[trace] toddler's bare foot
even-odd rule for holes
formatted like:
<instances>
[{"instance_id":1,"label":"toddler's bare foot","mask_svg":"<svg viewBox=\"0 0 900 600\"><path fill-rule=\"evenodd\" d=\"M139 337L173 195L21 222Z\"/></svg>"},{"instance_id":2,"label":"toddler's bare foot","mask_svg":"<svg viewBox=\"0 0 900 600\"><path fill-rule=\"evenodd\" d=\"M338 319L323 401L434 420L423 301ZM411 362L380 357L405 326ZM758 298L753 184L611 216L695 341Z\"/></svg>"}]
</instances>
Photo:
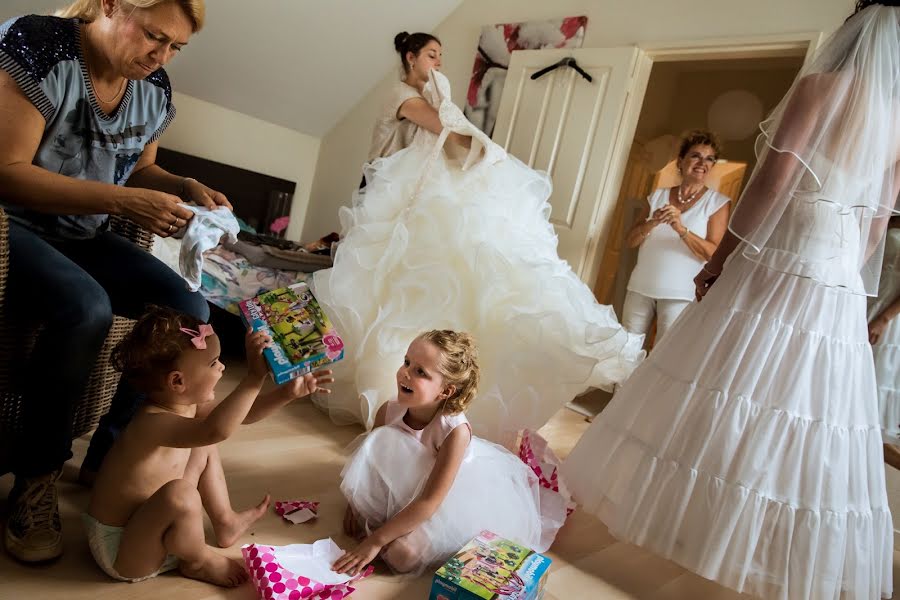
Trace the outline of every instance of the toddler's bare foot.
<instances>
[{"instance_id":1,"label":"toddler's bare foot","mask_svg":"<svg viewBox=\"0 0 900 600\"><path fill-rule=\"evenodd\" d=\"M239 512L233 512L231 517L220 523L213 523L214 532L219 547L226 548L232 546L247 529L247 528L264 515L271 501L270 495L266 494L262 501L255 507Z\"/></svg>"},{"instance_id":2,"label":"toddler's bare foot","mask_svg":"<svg viewBox=\"0 0 900 600\"><path fill-rule=\"evenodd\" d=\"M226 587L235 587L248 579L248 574L243 564L237 561L218 554L208 549L202 561L190 564L185 561L180 562L179 570L186 577L203 581Z\"/></svg>"}]
</instances>

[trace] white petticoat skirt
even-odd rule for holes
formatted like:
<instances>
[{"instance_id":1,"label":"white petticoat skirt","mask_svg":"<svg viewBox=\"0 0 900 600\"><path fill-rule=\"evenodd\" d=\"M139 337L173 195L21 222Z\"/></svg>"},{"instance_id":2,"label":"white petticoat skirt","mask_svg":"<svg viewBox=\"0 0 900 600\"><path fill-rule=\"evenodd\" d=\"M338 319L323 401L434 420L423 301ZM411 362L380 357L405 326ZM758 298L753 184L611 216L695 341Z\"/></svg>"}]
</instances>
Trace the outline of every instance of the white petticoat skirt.
<instances>
[{"instance_id":1,"label":"white petticoat skirt","mask_svg":"<svg viewBox=\"0 0 900 600\"><path fill-rule=\"evenodd\" d=\"M887 501L875 377L865 318L866 298L803 278L779 273L747 259L737 250L721 277L701 303L691 305L593 423L561 468L577 503L601 518L616 537L645 547L711 580L768 599L813 600L844 599L870 600L891 595L893 529Z\"/></svg>"}]
</instances>

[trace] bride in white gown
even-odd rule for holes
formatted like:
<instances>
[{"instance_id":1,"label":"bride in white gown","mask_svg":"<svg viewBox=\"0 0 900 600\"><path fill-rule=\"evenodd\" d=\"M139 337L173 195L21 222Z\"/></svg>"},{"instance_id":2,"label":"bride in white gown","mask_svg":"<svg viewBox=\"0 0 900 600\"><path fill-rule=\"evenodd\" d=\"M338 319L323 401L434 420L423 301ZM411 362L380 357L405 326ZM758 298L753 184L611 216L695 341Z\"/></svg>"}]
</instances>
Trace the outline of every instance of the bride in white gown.
<instances>
[{"instance_id":1,"label":"bride in white gown","mask_svg":"<svg viewBox=\"0 0 900 600\"><path fill-rule=\"evenodd\" d=\"M565 403L590 386L609 388L627 377L643 357L642 337L624 331L611 308L597 304L591 291L557 255L557 238L548 220L551 183L547 175L531 169L507 153L464 118L462 111L451 102L448 80L435 69L440 66L440 43L425 33L397 40L407 77L399 83L376 131L373 158L365 167L365 186L353 199L353 206L340 209L342 236L332 269L315 273L315 293L345 341L346 359L337 365L336 378L346 384L321 400L337 421L358 421L370 427L377 408L393 397L396 387L392 374L410 342L422 330L440 328L468 331L477 339L481 358L483 390L468 412L477 436L508 444L517 429L540 427ZM409 40L424 35L426 43L409 51Z\"/></svg>"},{"instance_id":2,"label":"bride in white gown","mask_svg":"<svg viewBox=\"0 0 900 600\"><path fill-rule=\"evenodd\" d=\"M875 374L866 323L866 296L877 292L886 222L897 201L900 149L900 9L862 1L861 11L841 27L800 75L762 130L760 160L732 217L729 233L696 281L701 302L690 306L585 433L562 467L575 501L604 521L616 537L645 547L723 585L768 599L865 600L892 596L893 528L886 494Z\"/></svg>"}]
</instances>

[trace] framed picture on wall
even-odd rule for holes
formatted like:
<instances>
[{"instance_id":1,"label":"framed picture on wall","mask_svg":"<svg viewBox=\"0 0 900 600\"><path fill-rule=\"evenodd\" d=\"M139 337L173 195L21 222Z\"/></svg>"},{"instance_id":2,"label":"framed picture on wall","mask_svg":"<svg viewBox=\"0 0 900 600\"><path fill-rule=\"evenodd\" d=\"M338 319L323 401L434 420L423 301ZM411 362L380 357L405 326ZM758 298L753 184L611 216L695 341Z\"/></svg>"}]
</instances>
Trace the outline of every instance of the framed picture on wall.
<instances>
[{"instance_id":1,"label":"framed picture on wall","mask_svg":"<svg viewBox=\"0 0 900 600\"><path fill-rule=\"evenodd\" d=\"M584 15L553 20L490 25L483 28L480 36L464 111L467 118L488 135L492 135L511 54L516 49L574 48L582 46L588 18Z\"/></svg>"}]
</instances>

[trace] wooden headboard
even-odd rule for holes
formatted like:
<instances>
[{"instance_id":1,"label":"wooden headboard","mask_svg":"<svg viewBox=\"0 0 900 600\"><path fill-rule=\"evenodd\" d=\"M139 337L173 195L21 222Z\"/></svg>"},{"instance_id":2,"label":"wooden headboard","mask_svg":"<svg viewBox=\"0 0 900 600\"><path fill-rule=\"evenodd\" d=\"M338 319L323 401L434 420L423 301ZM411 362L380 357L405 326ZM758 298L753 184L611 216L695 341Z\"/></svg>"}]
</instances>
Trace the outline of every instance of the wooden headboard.
<instances>
[{"instance_id":1,"label":"wooden headboard","mask_svg":"<svg viewBox=\"0 0 900 600\"><path fill-rule=\"evenodd\" d=\"M296 188L295 182L274 177L160 147L157 156L157 164L168 171L180 175L192 177L225 194L234 207L234 213L261 233L272 234L268 228L274 219L284 216L289 216L292 201Z\"/></svg>"}]
</instances>

